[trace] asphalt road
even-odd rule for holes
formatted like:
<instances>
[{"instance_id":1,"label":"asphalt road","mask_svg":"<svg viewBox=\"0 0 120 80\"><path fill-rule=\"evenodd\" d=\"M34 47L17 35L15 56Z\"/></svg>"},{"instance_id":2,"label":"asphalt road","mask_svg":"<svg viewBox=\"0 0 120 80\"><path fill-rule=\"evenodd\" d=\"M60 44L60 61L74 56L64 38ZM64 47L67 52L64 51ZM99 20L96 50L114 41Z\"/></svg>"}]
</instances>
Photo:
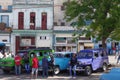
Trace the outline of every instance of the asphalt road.
<instances>
[{"instance_id":1,"label":"asphalt road","mask_svg":"<svg viewBox=\"0 0 120 80\"><path fill-rule=\"evenodd\" d=\"M52 73L49 73L49 76L48 78L43 78L41 73L39 73L37 80L99 80L99 76L104 72L95 72L91 74L93 75L89 76L84 76L83 73L77 73L77 77L75 79L70 77L69 78L69 73L65 71L63 72L60 73L60 74L53 76L50 75ZM30 74L22 73L21 75L17 76L16 75L12 73L6 74L2 73L2 71L0 71L1 72L0 76L0 80L30 80L31 79Z\"/></svg>"}]
</instances>

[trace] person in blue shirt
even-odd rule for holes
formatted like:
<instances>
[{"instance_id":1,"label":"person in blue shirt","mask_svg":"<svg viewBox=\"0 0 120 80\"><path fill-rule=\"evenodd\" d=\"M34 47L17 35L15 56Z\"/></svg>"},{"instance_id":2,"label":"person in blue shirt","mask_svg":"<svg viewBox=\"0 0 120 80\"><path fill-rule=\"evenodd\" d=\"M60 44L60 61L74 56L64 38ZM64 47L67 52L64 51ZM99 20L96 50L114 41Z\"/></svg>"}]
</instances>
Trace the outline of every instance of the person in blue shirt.
<instances>
[{"instance_id":1,"label":"person in blue shirt","mask_svg":"<svg viewBox=\"0 0 120 80\"><path fill-rule=\"evenodd\" d=\"M42 60L42 65L43 73L43 77L46 77L44 76L48 77L48 60L46 55L45 54Z\"/></svg>"}]
</instances>

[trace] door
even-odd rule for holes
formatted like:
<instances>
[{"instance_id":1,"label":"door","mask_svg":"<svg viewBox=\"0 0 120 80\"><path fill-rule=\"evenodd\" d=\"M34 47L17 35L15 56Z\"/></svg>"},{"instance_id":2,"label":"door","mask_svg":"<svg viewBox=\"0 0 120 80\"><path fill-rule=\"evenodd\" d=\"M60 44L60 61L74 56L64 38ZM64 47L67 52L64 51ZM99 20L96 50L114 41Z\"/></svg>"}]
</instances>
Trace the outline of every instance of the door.
<instances>
[{"instance_id":1,"label":"door","mask_svg":"<svg viewBox=\"0 0 120 80\"><path fill-rule=\"evenodd\" d=\"M19 12L18 17L18 29L24 29L24 13L23 12Z\"/></svg>"},{"instance_id":2,"label":"door","mask_svg":"<svg viewBox=\"0 0 120 80\"><path fill-rule=\"evenodd\" d=\"M94 55L92 61L92 66L93 70L98 70L96 69L100 68L101 62L102 59L98 53L99 52L94 52Z\"/></svg>"},{"instance_id":3,"label":"door","mask_svg":"<svg viewBox=\"0 0 120 80\"><path fill-rule=\"evenodd\" d=\"M31 12L30 15L30 29L33 29L34 31L35 27L35 12Z\"/></svg>"},{"instance_id":4,"label":"door","mask_svg":"<svg viewBox=\"0 0 120 80\"><path fill-rule=\"evenodd\" d=\"M69 65L69 62L71 57L71 53L67 53L69 54L65 54L64 59L64 69L67 69Z\"/></svg>"},{"instance_id":5,"label":"door","mask_svg":"<svg viewBox=\"0 0 120 80\"><path fill-rule=\"evenodd\" d=\"M42 28L41 26L42 30L46 30L47 28L47 13L43 12L45 13L42 13Z\"/></svg>"}]
</instances>

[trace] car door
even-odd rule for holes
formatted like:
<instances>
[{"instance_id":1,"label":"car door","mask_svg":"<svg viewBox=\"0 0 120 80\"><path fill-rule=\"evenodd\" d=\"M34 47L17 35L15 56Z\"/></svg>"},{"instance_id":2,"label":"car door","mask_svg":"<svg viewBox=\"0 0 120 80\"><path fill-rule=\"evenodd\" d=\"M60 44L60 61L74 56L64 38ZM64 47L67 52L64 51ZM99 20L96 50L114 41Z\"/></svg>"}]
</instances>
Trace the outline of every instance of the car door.
<instances>
[{"instance_id":1,"label":"car door","mask_svg":"<svg viewBox=\"0 0 120 80\"><path fill-rule=\"evenodd\" d=\"M96 70L100 67L101 61L102 58L100 56L98 52L95 52L93 53L94 57L93 55L92 66L93 70Z\"/></svg>"},{"instance_id":2,"label":"car door","mask_svg":"<svg viewBox=\"0 0 120 80\"><path fill-rule=\"evenodd\" d=\"M69 62L71 57L71 53L67 53L66 55L65 53L64 61L64 65L65 67L63 68L67 69L69 65Z\"/></svg>"}]
</instances>

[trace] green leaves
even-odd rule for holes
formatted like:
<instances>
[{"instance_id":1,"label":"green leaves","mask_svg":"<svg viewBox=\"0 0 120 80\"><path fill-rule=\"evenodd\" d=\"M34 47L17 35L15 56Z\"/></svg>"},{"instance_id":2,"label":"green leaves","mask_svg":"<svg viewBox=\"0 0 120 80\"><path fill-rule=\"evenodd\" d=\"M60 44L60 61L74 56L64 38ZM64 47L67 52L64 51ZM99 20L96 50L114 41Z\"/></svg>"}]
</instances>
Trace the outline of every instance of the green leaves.
<instances>
[{"instance_id":1,"label":"green leaves","mask_svg":"<svg viewBox=\"0 0 120 80\"><path fill-rule=\"evenodd\" d=\"M77 24L77 29L81 31L80 35L84 35L85 34L90 37L90 36L95 37L99 40L105 41L108 37L114 38L112 39L119 40L120 38L120 34L118 37L118 35L120 32L120 27L119 29L120 25L120 0L73 0L71 1L70 2L66 4L66 10L65 12L67 21L76 20ZM86 26L85 21L86 20L92 20L92 23L88 26L90 27L84 27ZM105 39L103 40L101 39ZM105 43L104 41L103 43Z\"/></svg>"}]
</instances>

